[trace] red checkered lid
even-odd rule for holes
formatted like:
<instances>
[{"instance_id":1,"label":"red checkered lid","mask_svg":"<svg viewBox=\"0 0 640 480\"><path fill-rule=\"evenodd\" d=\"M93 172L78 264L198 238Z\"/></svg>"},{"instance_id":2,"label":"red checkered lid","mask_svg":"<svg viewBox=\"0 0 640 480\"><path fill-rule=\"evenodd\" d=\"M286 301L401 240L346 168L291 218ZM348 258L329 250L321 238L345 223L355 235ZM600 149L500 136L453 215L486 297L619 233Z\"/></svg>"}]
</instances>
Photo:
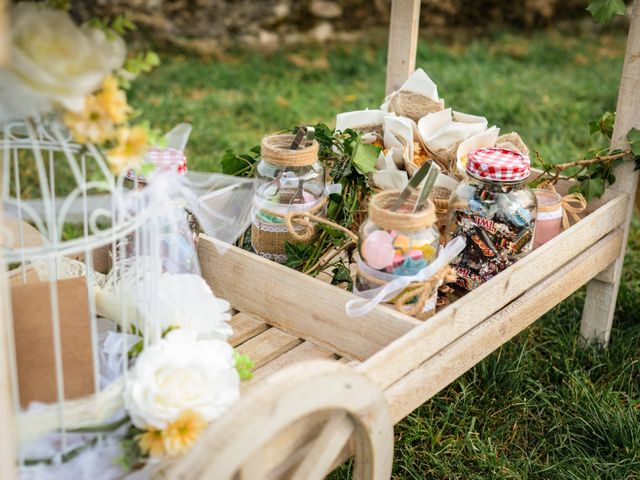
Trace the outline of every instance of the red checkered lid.
<instances>
[{"instance_id":1,"label":"red checkered lid","mask_svg":"<svg viewBox=\"0 0 640 480\"><path fill-rule=\"evenodd\" d=\"M154 148L149 149L145 155L145 163L153 163L156 167L156 171L168 171L172 170L181 175L185 174L187 170L187 160L185 154L180 150L169 148ZM137 176L133 170L129 170L125 176L133 181ZM140 181L144 182L147 180L139 174L137 178Z\"/></svg>"},{"instance_id":2,"label":"red checkered lid","mask_svg":"<svg viewBox=\"0 0 640 480\"><path fill-rule=\"evenodd\" d=\"M475 177L500 182L506 182L521 181L527 178L530 173L530 163L527 157L515 151L502 148L482 148L470 152L468 156L466 168L467 172Z\"/></svg>"}]
</instances>

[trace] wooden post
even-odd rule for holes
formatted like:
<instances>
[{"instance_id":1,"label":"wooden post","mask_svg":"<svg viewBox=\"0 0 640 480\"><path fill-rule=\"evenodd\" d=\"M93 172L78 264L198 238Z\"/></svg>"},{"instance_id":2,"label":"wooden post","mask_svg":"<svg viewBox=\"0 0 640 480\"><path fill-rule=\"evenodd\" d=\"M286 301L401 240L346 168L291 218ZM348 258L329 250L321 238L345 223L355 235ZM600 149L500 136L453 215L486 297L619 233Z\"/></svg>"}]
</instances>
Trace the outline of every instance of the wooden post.
<instances>
[{"instance_id":1,"label":"wooden post","mask_svg":"<svg viewBox=\"0 0 640 480\"><path fill-rule=\"evenodd\" d=\"M616 182L611 188L630 195L626 221L621 227L624 231L622 248L619 257L597 277L592 280L588 285L580 332L584 343L605 346L609 341L620 280L633 209L633 201L638 181L638 172L634 172L633 162L625 162L615 170ZM640 0L634 0L631 15L631 21L618 98L615 124L612 139L612 148L625 148L627 132L634 127L640 129L640 61Z\"/></svg>"},{"instance_id":2,"label":"wooden post","mask_svg":"<svg viewBox=\"0 0 640 480\"><path fill-rule=\"evenodd\" d=\"M387 65L386 95L398 89L415 69L420 13L420 0L392 0Z\"/></svg>"}]
</instances>

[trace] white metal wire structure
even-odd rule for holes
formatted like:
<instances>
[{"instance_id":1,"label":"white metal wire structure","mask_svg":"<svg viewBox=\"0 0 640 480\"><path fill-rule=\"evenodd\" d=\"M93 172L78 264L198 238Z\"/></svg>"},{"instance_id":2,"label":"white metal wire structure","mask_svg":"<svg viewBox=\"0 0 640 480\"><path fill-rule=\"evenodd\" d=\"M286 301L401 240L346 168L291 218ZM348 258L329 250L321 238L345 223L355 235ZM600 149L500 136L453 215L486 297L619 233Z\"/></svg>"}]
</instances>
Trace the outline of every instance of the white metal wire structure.
<instances>
[{"instance_id":1,"label":"white metal wire structure","mask_svg":"<svg viewBox=\"0 0 640 480\"><path fill-rule=\"evenodd\" d=\"M140 338L132 335L111 348L111 355L105 355L105 338L108 331L132 334L143 332L145 345L161 337L162 331L151 327L156 313L154 272L162 271L168 258L180 258L180 264L197 271L197 259L188 234L182 236L185 245L166 241L167 235L181 235L175 227L185 224L184 210L175 206L163 185L138 190L137 185L124 188L125 175L114 176L95 146L74 144L64 129L54 120L43 119L35 121L18 121L2 126L2 232L3 256L12 286L34 282L47 282L49 294L48 316L50 325L41 325L42 329L50 329L55 377L55 403L27 405L19 389L20 364L16 355L14 321L6 322L12 389L20 438L19 462L22 466L40 462L54 464L103 439L100 434L86 434L82 429L115 421L122 406L122 392L130 360L130 347ZM85 299L88 309L93 375L93 395L72 399L65 390L65 372L69 366L63 362L65 343L61 329L60 280L79 277L83 279ZM11 288L1 292L5 318L12 319ZM108 260L110 271L107 276L97 272L95 263L101 258ZM175 247L183 251L166 251ZM181 258L192 253L194 258Z\"/></svg>"}]
</instances>

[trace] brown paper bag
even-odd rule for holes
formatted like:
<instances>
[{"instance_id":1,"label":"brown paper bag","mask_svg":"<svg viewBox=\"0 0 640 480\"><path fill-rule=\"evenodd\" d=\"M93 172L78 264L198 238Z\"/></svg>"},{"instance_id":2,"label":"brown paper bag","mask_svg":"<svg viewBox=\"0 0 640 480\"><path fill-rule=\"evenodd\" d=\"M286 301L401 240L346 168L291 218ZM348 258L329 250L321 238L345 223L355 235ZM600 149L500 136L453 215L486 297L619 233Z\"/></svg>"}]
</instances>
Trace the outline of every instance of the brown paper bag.
<instances>
[{"instance_id":1,"label":"brown paper bag","mask_svg":"<svg viewBox=\"0 0 640 480\"><path fill-rule=\"evenodd\" d=\"M31 282L11 286L16 358L17 362L20 403L23 408L33 401L46 402L54 402L58 400L51 305L50 282ZM56 281L58 293L62 360L64 379L64 398L71 399L94 393L94 378L92 348L86 281L85 277Z\"/></svg>"}]
</instances>

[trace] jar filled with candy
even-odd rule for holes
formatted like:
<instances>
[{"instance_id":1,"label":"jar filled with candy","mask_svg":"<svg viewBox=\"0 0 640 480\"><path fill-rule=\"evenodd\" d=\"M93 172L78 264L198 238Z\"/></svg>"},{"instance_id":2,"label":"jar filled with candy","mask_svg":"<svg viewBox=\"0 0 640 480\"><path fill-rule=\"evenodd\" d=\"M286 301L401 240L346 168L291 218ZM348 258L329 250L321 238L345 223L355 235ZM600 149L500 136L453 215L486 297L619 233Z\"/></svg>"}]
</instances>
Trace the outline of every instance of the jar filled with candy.
<instances>
[{"instance_id":1,"label":"jar filled with candy","mask_svg":"<svg viewBox=\"0 0 640 480\"><path fill-rule=\"evenodd\" d=\"M429 200L414 212L413 210L415 202L409 202L394 212L391 208L400 192L386 191L371 197L368 218L361 226L360 231L358 272L356 286L357 292L364 292L384 285L399 277L416 275L436 259L439 247L439 231L436 224L437 220L433 203ZM436 293L435 288L429 295L429 300L418 314L418 318L425 318L431 315L435 309Z\"/></svg>"},{"instance_id":2,"label":"jar filled with candy","mask_svg":"<svg viewBox=\"0 0 640 480\"><path fill-rule=\"evenodd\" d=\"M318 159L318 143L313 140L302 140L300 145L296 146L294 135L288 134L267 135L263 140L261 147L261 159L256 168L256 176L260 181L254 197L254 219L251 231L251 243L256 253L271 260L282 262L286 261L285 242L299 242L301 237L292 235L290 228L295 229L294 233L304 229L297 225L288 226L286 221L287 215L291 212L308 212L314 215L324 215L328 198L325 186L324 168Z\"/></svg>"},{"instance_id":3,"label":"jar filled with candy","mask_svg":"<svg viewBox=\"0 0 640 480\"><path fill-rule=\"evenodd\" d=\"M449 200L449 217L446 236L447 242L458 236L466 236L466 247L453 263L458 275L457 285L466 291L472 290L499 273L532 250L536 215L537 211L535 194L524 184L530 173L529 159L515 151L498 148L483 148L471 152L468 156L465 179L461 181Z\"/></svg>"}]
</instances>

